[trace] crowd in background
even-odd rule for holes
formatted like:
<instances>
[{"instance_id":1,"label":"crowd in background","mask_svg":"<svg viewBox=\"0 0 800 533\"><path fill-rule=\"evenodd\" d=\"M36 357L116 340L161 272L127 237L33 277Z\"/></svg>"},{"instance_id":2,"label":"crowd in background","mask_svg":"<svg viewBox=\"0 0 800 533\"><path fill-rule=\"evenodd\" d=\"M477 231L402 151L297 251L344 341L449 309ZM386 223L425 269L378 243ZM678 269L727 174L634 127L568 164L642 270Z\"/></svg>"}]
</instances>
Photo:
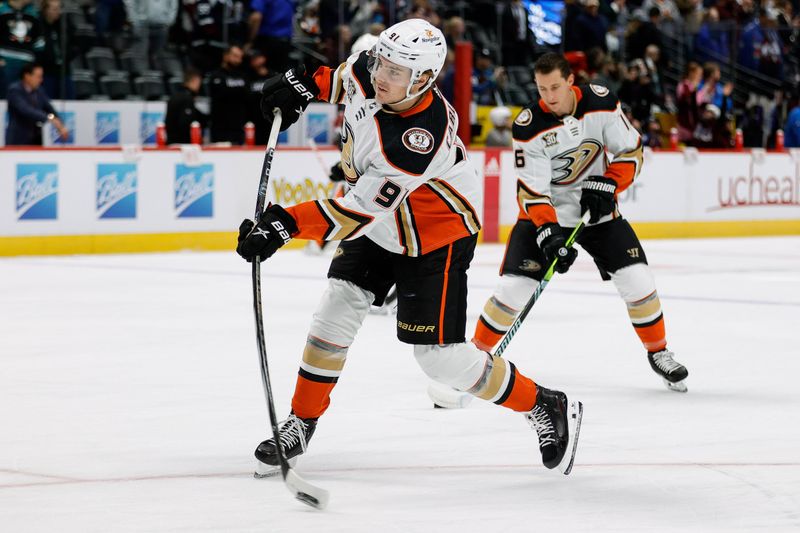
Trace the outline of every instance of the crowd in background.
<instances>
[{"instance_id":1,"label":"crowd in background","mask_svg":"<svg viewBox=\"0 0 800 533\"><path fill-rule=\"evenodd\" d=\"M257 121L259 141L266 135L255 105L241 106L241 102L256 102L261 83L271 74L302 63L311 72L320 64L337 65L355 51L368 49L383 28L405 18L420 17L443 29L450 51L437 83L446 97L453 99L455 44L465 40L473 43L473 98L479 105L502 106L525 105L537 97L531 66L538 56L552 48L539 42L529 23L531 14L522 0L484 1L386 0L2 0L0 8L0 97L5 97L7 86L18 80L23 65L35 61L44 68L43 90L52 98L170 98L203 95L211 99L211 117L195 116L211 124L211 140L242 141L240 122ZM777 129L786 128L787 146L796 138L800 112L796 112L800 79L800 20L797 0L612 0L565 0L560 49L568 56L578 83L600 83L617 93L629 117L652 147L664 146L666 132L675 126L681 142L698 147L721 148L731 146L733 126L743 129L745 146L773 146ZM500 129L495 139L505 138L510 114L504 111L491 116Z\"/></svg>"}]
</instances>

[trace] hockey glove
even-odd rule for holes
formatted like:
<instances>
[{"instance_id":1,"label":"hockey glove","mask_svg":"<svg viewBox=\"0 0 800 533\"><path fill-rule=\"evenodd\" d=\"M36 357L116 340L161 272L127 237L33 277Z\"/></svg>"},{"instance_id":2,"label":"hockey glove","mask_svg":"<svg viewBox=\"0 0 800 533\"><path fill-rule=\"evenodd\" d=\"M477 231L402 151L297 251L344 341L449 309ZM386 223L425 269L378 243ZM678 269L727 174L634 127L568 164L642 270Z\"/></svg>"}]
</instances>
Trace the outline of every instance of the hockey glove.
<instances>
[{"instance_id":1,"label":"hockey glove","mask_svg":"<svg viewBox=\"0 0 800 533\"><path fill-rule=\"evenodd\" d=\"M297 233L298 229L294 218L279 205L270 205L264 212L257 226L252 220L244 219L239 228L237 253L250 263L257 257L262 261L270 257L281 247L290 241L293 234Z\"/></svg>"},{"instance_id":2,"label":"hockey glove","mask_svg":"<svg viewBox=\"0 0 800 533\"><path fill-rule=\"evenodd\" d=\"M615 180L602 176L590 176L582 183L582 193L580 201L581 212L590 211L590 216L589 223L597 223L602 217L612 213L615 209L616 201L615 197L617 184Z\"/></svg>"},{"instance_id":3,"label":"hockey glove","mask_svg":"<svg viewBox=\"0 0 800 533\"><path fill-rule=\"evenodd\" d=\"M546 223L537 229L537 236L536 240L537 244L544 254L548 266L556 259L555 270L560 273L566 273L575 260L578 254L577 250L571 247L569 248L565 246L568 235L558 223Z\"/></svg>"},{"instance_id":4,"label":"hockey glove","mask_svg":"<svg viewBox=\"0 0 800 533\"><path fill-rule=\"evenodd\" d=\"M330 168L329 179L334 182L339 182L345 180L345 176L340 160Z\"/></svg>"},{"instance_id":5,"label":"hockey glove","mask_svg":"<svg viewBox=\"0 0 800 533\"><path fill-rule=\"evenodd\" d=\"M266 80L262 88L262 96L260 104L262 114L268 121L272 121L274 108L279 108L282 113L281 131L285 130L297 121L310 102L316 98L320 91L313 78L306 74L303 66L296 69L291 69L282 75L276 75Z\"/></svg>"}]
</instances>

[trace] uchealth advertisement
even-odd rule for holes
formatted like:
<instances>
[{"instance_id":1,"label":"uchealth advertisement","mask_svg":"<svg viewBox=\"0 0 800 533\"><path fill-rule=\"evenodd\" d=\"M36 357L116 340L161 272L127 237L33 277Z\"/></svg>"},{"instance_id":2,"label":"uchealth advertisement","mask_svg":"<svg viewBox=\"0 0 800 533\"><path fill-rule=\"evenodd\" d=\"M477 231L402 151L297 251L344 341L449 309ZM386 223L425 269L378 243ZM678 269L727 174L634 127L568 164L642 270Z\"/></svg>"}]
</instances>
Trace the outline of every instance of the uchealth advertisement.
<instances>
[{"instance_id":1,"label":"uchealth advertisement","mask_svg":"<svg viewBox=\"0 0 800 533\"><path fill-rule=\"evenodd\" d=\"M159 235L189 234L200 242L195 248L220 249L245 216L252 218L263 160L262 150L138 150L75 150L67 148L26 151L3 150L0 154L0 256L24 253L49 253L44 245L34 251L19 244L21 239L45 243L48 237L129 235L141 237L115 252L161 249L147 244ZM659 236L675 236L670 229L687 224L700 227L705 223L727 224L728 234L748 235L755 222L779 228L774 234L800 233L800 159L796 153L701 153L690 156L671 153L646 153L643 172L619 198L621 213L634 224L658 224L663 231ZM287 205L330 196L334 187L328 176L330 167L339 159L339 152L329 146L316 150L279 148L275 152L268 187L267 201ZM495 195L494 201L475 207L477 211L498 221L501 233L517 220L516 179L511 150L485 157L484 151L470 151L469 156L481 178L489 167L494 175L499 160L499 183L485 189L487 195ZM217 234L213 245L202 241L204 235ZM103 250L101 245L88 250L76 249L73 253Z\"/></svg>"}]
</instances>

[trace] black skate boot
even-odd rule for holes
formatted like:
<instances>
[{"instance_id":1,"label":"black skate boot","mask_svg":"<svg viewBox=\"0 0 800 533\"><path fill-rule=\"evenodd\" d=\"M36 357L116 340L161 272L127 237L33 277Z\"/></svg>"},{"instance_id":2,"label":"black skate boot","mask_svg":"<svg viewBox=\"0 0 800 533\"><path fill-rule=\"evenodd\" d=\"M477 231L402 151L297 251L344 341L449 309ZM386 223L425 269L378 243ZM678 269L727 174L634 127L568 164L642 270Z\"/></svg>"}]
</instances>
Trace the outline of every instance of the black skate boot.
<instances>
[{"instance_id":1,"label":"black skate boot","mask_svg":"<svg viewBox=\"0 0 800 533\"><path fill-rule=\"evenodd\" d=\"M688 371L685 366L677 362L673 359L674 353L665 349L658 352L648 352L648 360L652 369L661 377L666 387L670 390L678 392L687 392L688 389L684 381L688 375Z\"/></svg>"},{"instance_id":2,"label":"black skate boot","mask_svg":"<svg viewBox=\"0 0 800 533\"><path fill-rule=\"evenodd\" d=\"M538 435L543 464L549 469L557 468L565 475L569 474L573 466L583 412L582 403L578 401L569 401L567 397L563 392L550 390L538 385L536 403L533 409L525 415L531 427L535 429Z\"/></svg>"},{"instance_id":3,"label":"black skate boot","mask_svg":"<svg viewBox=\"0 0 800 533\"><path fill-rule=\"evenodd\" d=\"M306 451L307 444L313 435L317 424L317 419L301 419L290 413L288 418L280 424L279 430L281 443L287 460L292 467L296 462L296 457L302 454ZM255 474L257 478L272 476L281 473L274 438L270 438L262 442L255 451L255 456L258 461Z\"/></svg>"}]
</instances>

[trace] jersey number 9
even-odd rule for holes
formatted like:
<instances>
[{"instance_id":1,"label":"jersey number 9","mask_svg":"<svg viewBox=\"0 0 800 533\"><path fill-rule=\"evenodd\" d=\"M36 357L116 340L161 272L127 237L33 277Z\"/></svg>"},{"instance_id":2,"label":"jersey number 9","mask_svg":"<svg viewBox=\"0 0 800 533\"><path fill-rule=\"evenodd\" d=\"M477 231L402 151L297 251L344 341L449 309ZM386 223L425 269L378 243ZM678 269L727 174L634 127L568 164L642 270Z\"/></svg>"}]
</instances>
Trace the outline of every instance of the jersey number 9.
<instances>
[{"instance_id":1,"label":"jersey number 9","mask_svg":"<svg viewBox=\"0 0 800 533\"><path fill-rule=\"evenodd\" d=\"M386 209L390 208L395 202L402 191L402 187L396 184L387 178L384 182L374 200L376 204Z\"/></svg>"}]
</instances>

